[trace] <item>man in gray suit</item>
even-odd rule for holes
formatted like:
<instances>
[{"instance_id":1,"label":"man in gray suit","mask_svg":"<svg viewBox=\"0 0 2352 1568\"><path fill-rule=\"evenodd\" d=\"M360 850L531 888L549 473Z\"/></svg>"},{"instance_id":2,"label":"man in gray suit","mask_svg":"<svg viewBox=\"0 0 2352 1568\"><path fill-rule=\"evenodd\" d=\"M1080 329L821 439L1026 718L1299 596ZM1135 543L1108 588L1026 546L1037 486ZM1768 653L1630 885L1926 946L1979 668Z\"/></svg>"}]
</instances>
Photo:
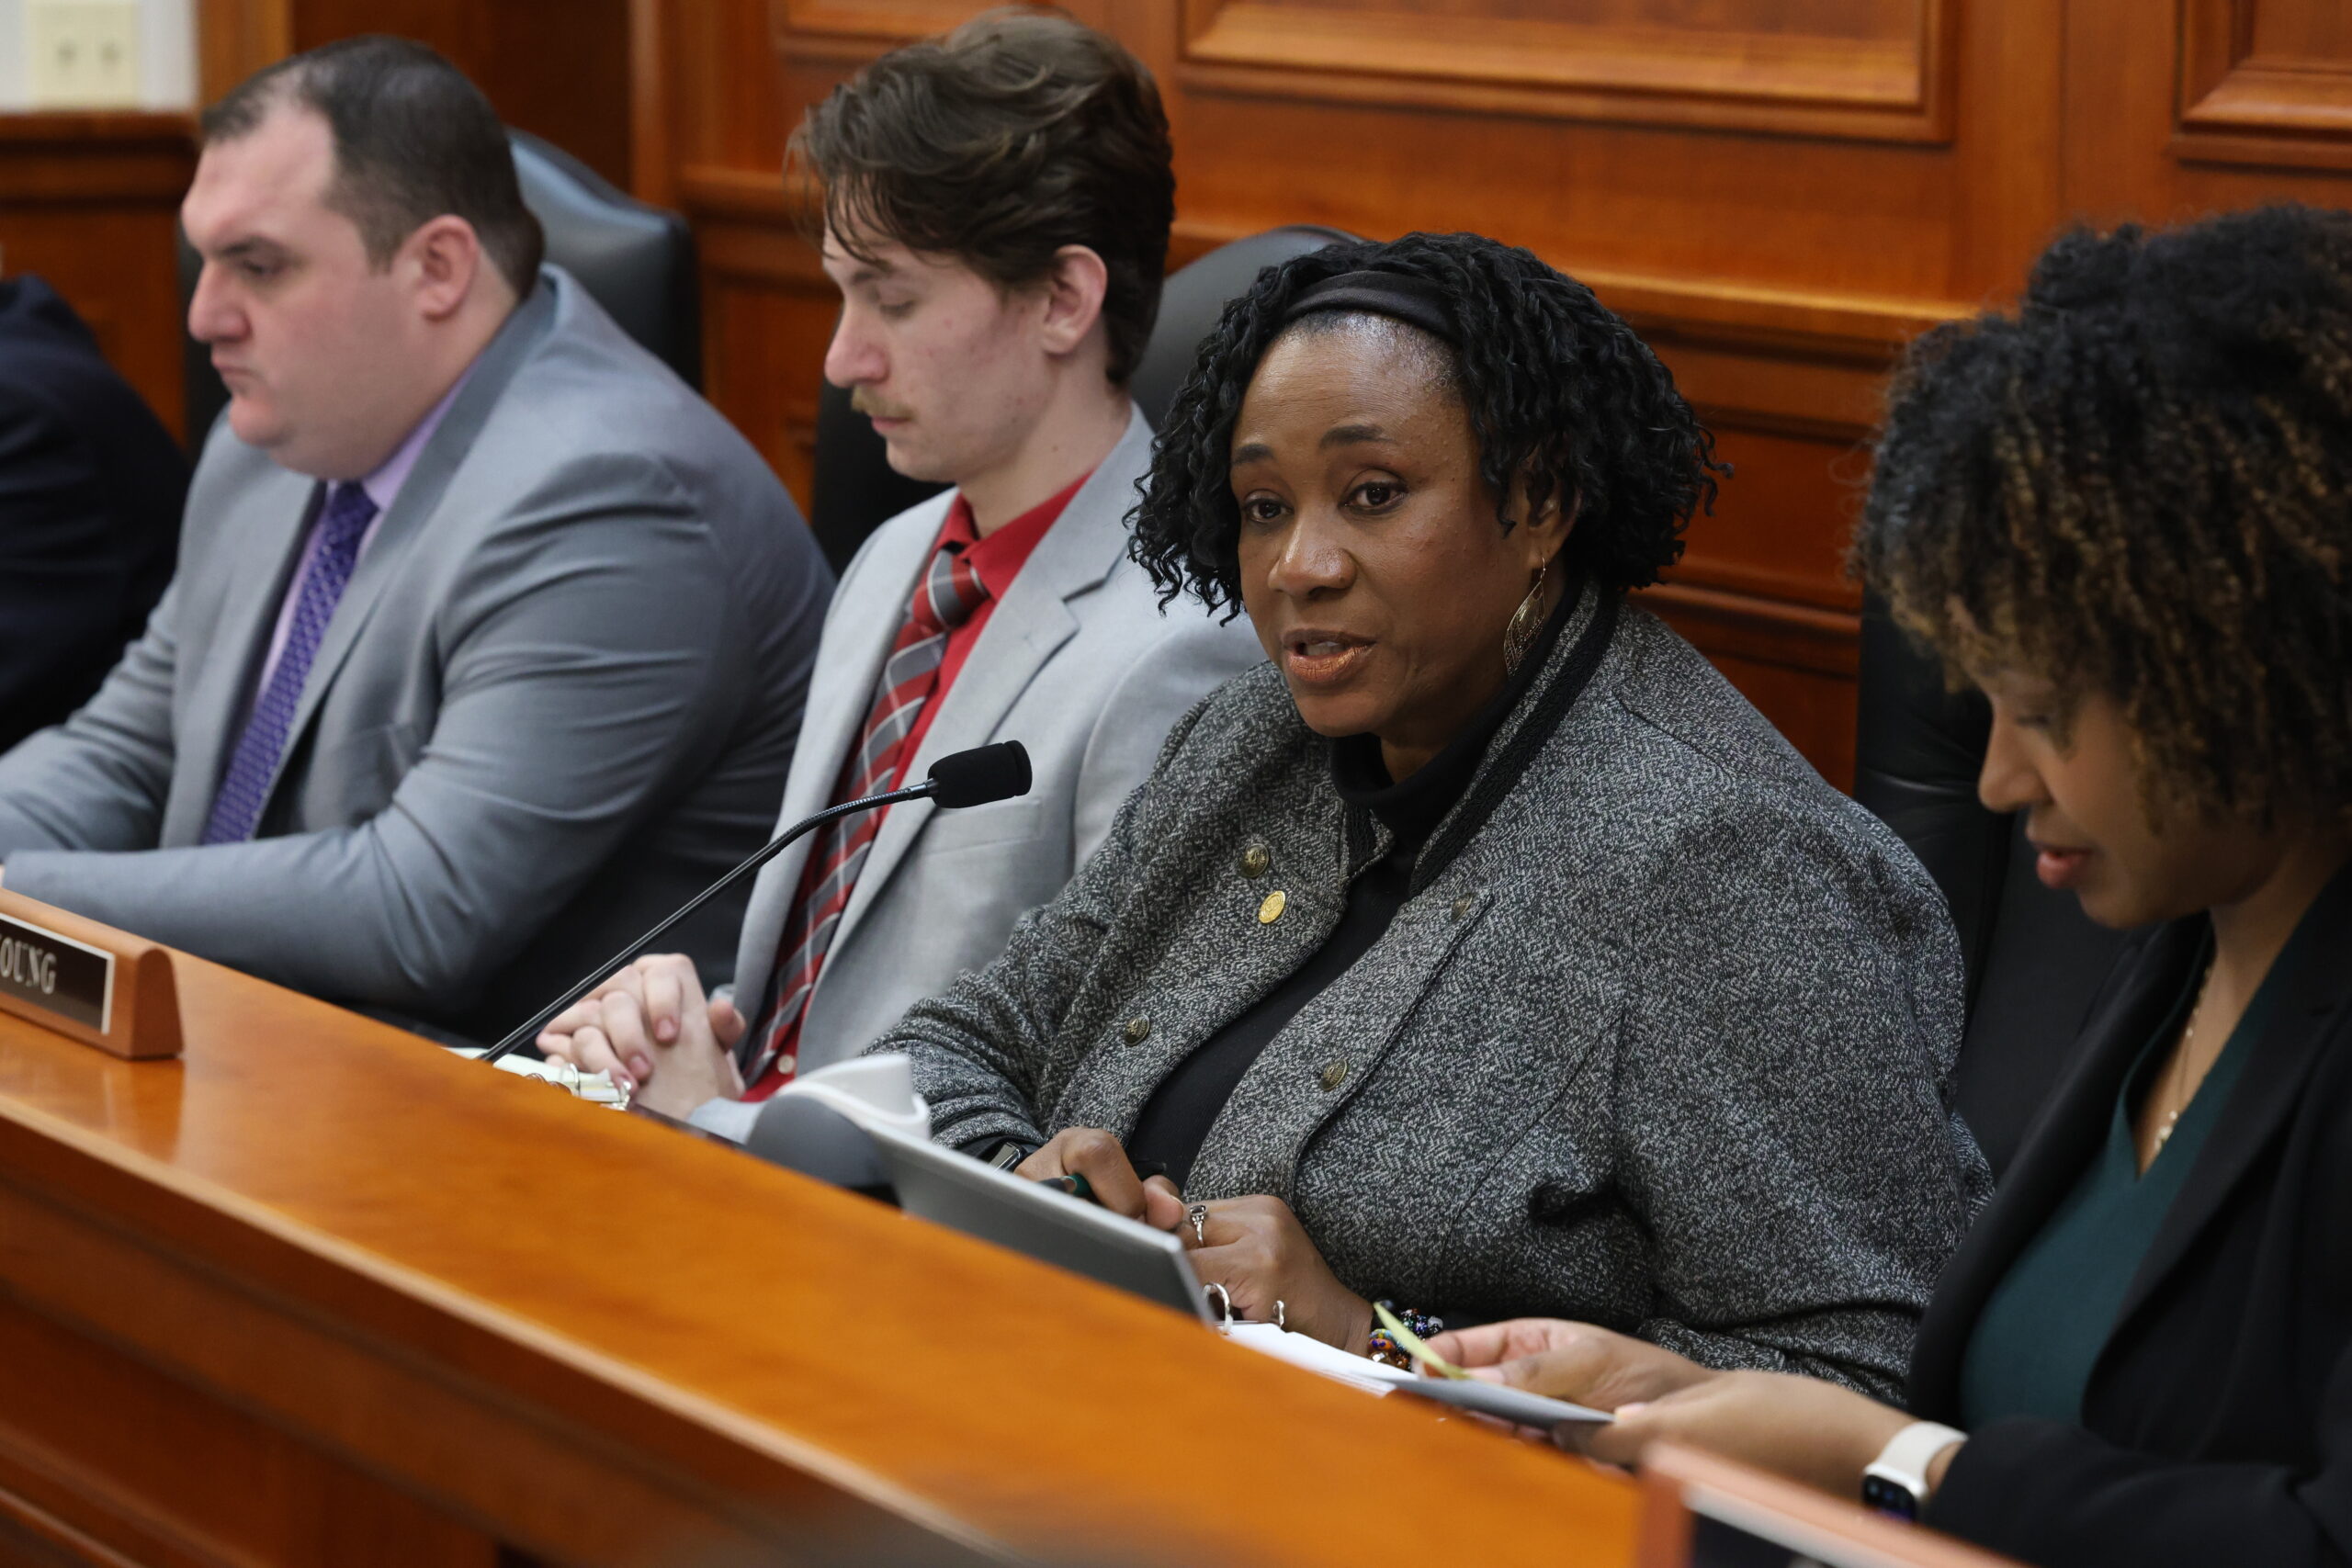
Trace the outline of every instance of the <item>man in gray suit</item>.
<instances>
[{"instance_id":1,"label":"man in gray suit","mask_svg":"<svg viewBox=\"0 0 2352 1568\"><path fill-rule=\"evenodd\" d=\"M937 756L1001 739L1026 745L1036 781L1026 797L944 815L923 801L844 820L788 849L763 870L742 930L731 996L706 1001L692 964L675 953L643 958L550 1026L543 1049L634 1085L640 1103L741 1138L763 1098L797 1073L853 1055L913 1005L997 956L1023 912L1051 898L1102 839L1177 719L1215 686L1264 657L1245 624L1217 625L1194 604L1164 610L1129 551L1125 518L1150 462L1151 434L1125 389L1156 314L1174 193L1166 121L1148 73L1114 41L1064 17L997 13L885 58L813 112L794 137L794 155L825 186L824 264L844 299L825 373L874 418L898 471L956 487L885 524L850 565L826 622L802 744L783 797L784 822L923 774Z\"/></svg>"},{"instance_id":2,"label":"man in gray suit","mask_svg":"<svg viewBox=\"0 0 2352 1568\"><path fill-rule=\"evenodd\" d=\"M421 45L368 38L326 47L263 72L211 109L183 225L205 262L189 316L232 394L192 482L178 572L147 627L86 707L0 757L0 872L7 887L310 992L475 1038L492 1038L758 843L790 762L829 575L787 495L751 447L557 269L546 268L498 118L464 76ZM735 912L714 907L686 942L696 956L722 961Z\"/></svg>"}]
</instances>

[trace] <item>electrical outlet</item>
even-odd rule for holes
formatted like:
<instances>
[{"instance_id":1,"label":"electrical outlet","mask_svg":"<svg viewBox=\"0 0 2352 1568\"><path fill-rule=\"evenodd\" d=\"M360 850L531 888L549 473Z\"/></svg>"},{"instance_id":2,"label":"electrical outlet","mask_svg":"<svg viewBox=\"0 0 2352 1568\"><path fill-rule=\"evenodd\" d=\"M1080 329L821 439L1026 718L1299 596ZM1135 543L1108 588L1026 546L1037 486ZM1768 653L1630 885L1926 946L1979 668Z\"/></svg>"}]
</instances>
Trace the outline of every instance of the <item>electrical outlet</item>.
<instances>
[{"instance_id":1,"label":"electrical outlet","mask_svg":"<svg viewBox=\"0 0 2352 1568\"><path fill-rule=\"evenodd\" d=\"M26 8L29 96L36 107L136 107L142 102L140 39L141 10L139 0L30 0Z\"/></svg>"}]
</instances>

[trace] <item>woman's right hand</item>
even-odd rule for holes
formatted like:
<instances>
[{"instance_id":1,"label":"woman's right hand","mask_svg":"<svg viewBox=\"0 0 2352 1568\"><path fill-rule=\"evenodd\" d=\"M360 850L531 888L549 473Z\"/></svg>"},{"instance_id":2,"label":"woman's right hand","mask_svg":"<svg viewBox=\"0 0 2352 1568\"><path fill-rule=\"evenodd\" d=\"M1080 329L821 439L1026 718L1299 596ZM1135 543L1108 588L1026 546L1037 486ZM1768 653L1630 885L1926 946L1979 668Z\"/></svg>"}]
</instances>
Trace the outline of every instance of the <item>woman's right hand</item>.
<instances>
[{"instance_id":1,"label":"woman's right hand","mask_svg":"<svg viewBox=\"0 0 2352 1568\"><path fill-rule=\"evenodd\" d=\"M1588 1324L1529 1317L1440 1334L1428 1342L1432 1352L1477 1377L1545 1396L1610 1412L1623 1404L1645 1403L1723 1375L1651 1343Z\"/></svg>"},{"instance_id":2,"label":"woman's right hand","mask_svg":"<svg viewBox=\"0 0 2352 1568\"><path fill-rule=\"evenodd\" d=\"M1095 1198L1105 1209L1172 1233L1184 1222L1186 1206L1178 1188L1165 1176L1139 1179L1118 1140L1105 1130L1072 1127L1060 1132L1015 1168L1016 1176L1040 1180L1068 1176L1084 1176Z\"/></svg>"}]
</instances>

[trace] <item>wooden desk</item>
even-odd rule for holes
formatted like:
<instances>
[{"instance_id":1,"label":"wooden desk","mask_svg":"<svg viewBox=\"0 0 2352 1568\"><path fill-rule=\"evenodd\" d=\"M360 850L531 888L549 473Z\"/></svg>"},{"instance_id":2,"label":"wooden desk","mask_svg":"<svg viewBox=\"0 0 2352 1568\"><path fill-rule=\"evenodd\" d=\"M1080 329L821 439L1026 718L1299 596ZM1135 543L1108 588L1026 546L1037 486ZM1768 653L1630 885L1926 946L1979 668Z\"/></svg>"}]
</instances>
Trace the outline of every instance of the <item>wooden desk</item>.
<instances>
[{"instance_id":1,"label":"wooden desk","mask_svg":"<svg viewBox=\"0 0 2352 1568\"><path fill-rule=\"evenodd\" d=\"M937 1562L1008 1558L1072 1563L1626 1564L1634 1558L1635 1493L1571 1459L1268 1362L1170 1313L722 1149L456 1058L401 1032L182 955L183 1060L129 1064L0 1016L0 1562L181 1564Z\"/></svg>"}]
</instances>

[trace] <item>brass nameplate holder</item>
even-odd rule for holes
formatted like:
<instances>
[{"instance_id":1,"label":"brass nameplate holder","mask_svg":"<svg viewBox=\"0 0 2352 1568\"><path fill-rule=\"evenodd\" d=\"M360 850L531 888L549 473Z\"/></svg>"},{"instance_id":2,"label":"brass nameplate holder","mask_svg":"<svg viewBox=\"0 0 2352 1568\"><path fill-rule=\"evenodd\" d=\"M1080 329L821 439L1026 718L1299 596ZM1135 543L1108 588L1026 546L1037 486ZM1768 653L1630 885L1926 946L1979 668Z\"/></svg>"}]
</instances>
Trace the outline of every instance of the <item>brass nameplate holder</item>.
<instances>
[{"instance_id":1,"label":"brass nameplate holder","mask_svg":"<svg viewBox=\"0 0 2352 1568\"><path fill-rule=\"evenodd\" d=\"M160 945L0 888L0 1009L115 1055L134 1059L175 1057L181 1052L181 1032L170 952Z\"/></svg>"}]
</instances>

